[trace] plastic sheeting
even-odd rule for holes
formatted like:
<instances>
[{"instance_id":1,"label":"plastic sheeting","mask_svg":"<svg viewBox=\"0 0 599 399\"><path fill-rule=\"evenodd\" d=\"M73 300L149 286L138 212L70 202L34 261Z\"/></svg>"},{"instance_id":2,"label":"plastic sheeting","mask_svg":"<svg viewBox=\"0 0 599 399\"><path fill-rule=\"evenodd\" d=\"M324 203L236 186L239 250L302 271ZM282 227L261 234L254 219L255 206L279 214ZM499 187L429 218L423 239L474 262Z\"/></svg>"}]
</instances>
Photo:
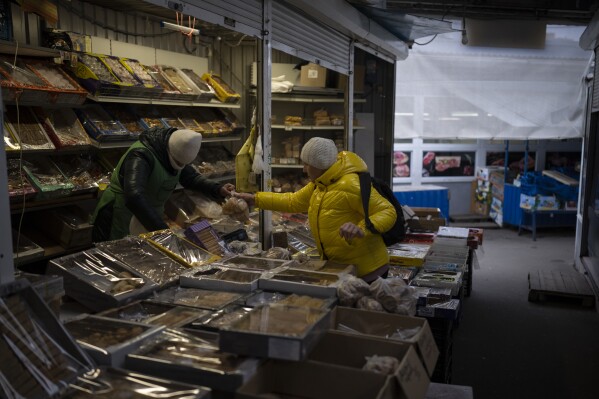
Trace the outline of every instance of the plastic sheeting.
<instances>
[{"instance_id":1,"label":"plastic sheeting","mask_svg":"<svg viewBox=\"0 0 599 399\"><path fill-rule=\"evenodd\" d=\"M479 139L550 139L582 137L583 115L586 102L586 86L584 82L590 63L592 53L578 48L578 40L585 27L548 26L545 49L539 50L474 47L461 45L462 35L454 33L439 35L428 45L414 46L407 60L397 63L395 134L396 139L412 138Z\"/></svg>"}]
</instances>

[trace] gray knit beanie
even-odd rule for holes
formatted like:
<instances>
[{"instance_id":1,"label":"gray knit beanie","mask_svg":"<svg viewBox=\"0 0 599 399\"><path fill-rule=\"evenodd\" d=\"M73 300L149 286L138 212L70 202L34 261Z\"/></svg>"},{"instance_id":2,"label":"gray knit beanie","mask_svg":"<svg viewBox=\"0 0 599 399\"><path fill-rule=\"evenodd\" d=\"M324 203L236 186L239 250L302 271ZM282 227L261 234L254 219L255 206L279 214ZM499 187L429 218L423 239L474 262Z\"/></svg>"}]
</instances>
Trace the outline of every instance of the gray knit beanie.
<instances>
[{"instance_id":1,"label":"gray knit beanie","mask_svg":"<svg viewBox=\"0 0 599 399\"><path fill-rule=\"evenodd\" d=\"M338 151L336 146L333 140L320 137L315 137L306 142L301 151L300 157L303 162L314 167L322 170L326 170L332 166L336 162Z\"/></svg>"}]
</instances>

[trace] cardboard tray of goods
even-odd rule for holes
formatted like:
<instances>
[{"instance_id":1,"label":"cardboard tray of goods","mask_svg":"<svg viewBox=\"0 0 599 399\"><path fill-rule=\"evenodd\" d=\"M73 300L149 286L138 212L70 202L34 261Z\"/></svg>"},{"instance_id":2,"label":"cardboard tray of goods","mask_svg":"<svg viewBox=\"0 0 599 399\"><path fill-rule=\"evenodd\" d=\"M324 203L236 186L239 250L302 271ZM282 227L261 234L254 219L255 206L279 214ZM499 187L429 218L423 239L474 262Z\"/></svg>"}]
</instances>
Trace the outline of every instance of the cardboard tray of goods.
<instances>
[{"instance_id":1,"label":"cardboard tray of goods","mask_svg":"<svg viewBox=\"0 0 599 399\"><path fill-rule=\"evenodd\" d=\"M277 259L265 258L248 256L236 255L229 258L224 258L216 262L217 264L232 268L243 270L259 271L261 272L274 270L287 265L289 261Z\"/></svg>"},{"instance_id":2,"label":"cardboard tray of goods","mask_svg":"<svg viewBox=\"0 0 599 399\"><path fill-rule=\"evenodd\" d=\"M163 252L147 241L139 237L129 236L122 239L96 243L96 247L104 251L109 253L119 260L127 265L131 269L146 277L160 287L167 287L178 283L180 274L188 270L188 267L178 262Z\"/></svg>"},{"instance_id":3,"label":"cardboard tray of goods","mask_svg":"<svg viewBox=\"0 0 599 399\"><path fill-rule=\"evenodd\" d=\"M336 297L337 293L337 288L340 281L339 275L335 274L292 269L288 269L266 273L259 281L259 288L263 290L278 291L294 293L302 295L309 295L323 297Z\"/></svg>"},{"instance_id":4,"label":"cardboard tray of goods","mask_svg":"<svg viewBox=\"0 0 599 399\"><path fill-rule=\"evenodd\" d=\"M198 100L202 93L198 87L178 68L172 66L162 65L158 65L157 67L164 79L166 80L180 92L178 99L180 100L193 101Z\"/></svg>"},{"instance_id":5,"label":"cardboard tray of goods","mask_svg":"<svg viewBox=\"0 0 599 399\"><path fill-rule=\"evenodd\" d=\"M35 115L29 107L19 107L18 113L15 106L7 105L5 115L4 113L6 126L10 131L13 137L23 150L53 150L56 148Z\"/></svg>"},{"instance_id":6,"label":"cardboard tray of goods","mask_svg":"<svg viewBox=\"0 0 599 399\"><path fill-rule=\"evenodd\" d=\"M88 250L54 259L48 263L47 273L63 276L66 294L94 311L100 311L110 308L120 306L139 298L150 295L157 287L153 282L146 277L130 269L123 263L106 253L98 249Z\"/></svg>"},{"instance_id":7,"label":"cardboard tray of goods","mask_svg":"<svg viewBox=\"0 0 599 399\"><path fill-rule=\"evenodd\" d=\"M79 146L86 146L91 144L89 137L80 122L77 116L73 110L64 108L46 109L40 107L35 109L35 114L47 134L57 149Z\"/></svg>"},{"instance_id":8,"label":"cardboard tray of goods","mask_svg":"<svg viewBox=\"0 0 599 399\"><path fill-rule=\"evenodd\" d=\"M331 329L354 334L370 336L385 340L396 340L413 344L416 348L419 355L429 375L433 374L439 353L432 332L426 319L372 311L342 307L338 306L333 310L331 320Z\"/></svg>"},{"instance_id":9,"label":"cardboard tray of goods","mask_svg":"<svg viewBox=\"0 0 599 399\"><path fill-rule=\"evenodd\" d=\"M192 287L213 290L240 292L245 292L249 293L255 291L258 286L258 281L262 275L260 271L255 271L234 269L221 266L208 265L200 268L195 268L185 273L180 276L180 287Z\"/></svg>"},{"instance_id":10,"label":"cardboard tray of goods","mask_svg":"<svg viewBox=\"0 0 599 399\"><path fill-rule=\"evenodd\" d=\"M204 73L201 78L209 84L215 90L217 98L224 103L230 103L235 104L239 102L242 97L236 92L219 76L215 74L211 73Z\"/></svg>"},{"instance_id":11,"label":"cardboard tray of goods","mask_svg":"<svg viewBox=\"0 0 599 399\"><path fill-rule=\"evenodd\" d=\"M425 397L430 382L429 377L415 349L411 344L397 341L374 339L366 336L362 336L332 331L328 331L321 339L308 356L308 361L330 364L345 368L368 371L393 376L393 381L405 399L421 399ZM382 357L392 358L380 363Z\"/></svg>"},{"instance_id":12,"label":"cardboard tray of goods","mask_svg":"<svg viewBox=\"0 0 599 399\"><path fill-rule=\"evenodd\" d=\"M66 396L70 399L87 399L91 398L102 399L128 398L145 399L154 399L158 397L173 399L210 399L210 390L206 388L167 380L162 378L158 378L122 369L101 367L79 378L75 383L71 384L71 392Z\"/></svg>"},{"instance_id":13,"label":"cardboard tray of goods","mask_svg":"<svg viewBox=\"0 0 599 399\"><path fill-rule=\"evenodd\" d=\"M67 196L70 194L74 187L72 183L56 165L53 161L48 158L36 158L22 162L24 171L26 172L29 179L37 191L36 198L41 200L50 199Z\"/></svg>"},{"instance_id":14,"label":"cardboard tray of goods","mask_svg":"<svg viewBox=\"0 0 599 399\"><path fill-rule=\"evenodd\" d=\"M146 301L139 301L114 309L110 309L97 314L100 316L122 320L167 327L168 328L181 327L190 324L196 320L204 318L212 314L212 312L208 310L152 302Z\"/></svg>"},{"instance_id":15,"label":"cardboard tray of goods","mask_svg":"<svg viewBox=\"0 0 599 399\"><path fill-rule=\"evenodd\" d=\"M53 90L50 96L50 101L57 104L70 105L74 106L83 104L87 97L88 92L84 89L58 65L50 62L42 62L35 60L27 60L25 63L28 69L48 84Z\"/></svg>"},{"instance_id":16,"label":"cardboard tray of goods","mask_svg":"<svg viewBox=\"0 0 599 399\"><path fill-rule=\"evenodd\" d=\"M410 285L423 287L446 288L450 288L453 296L457 296L462 285L463 272L457 271L427 271L421 270L411 281Z\"/></svg>"},{"instance_id":17,"label":"cardboard tray of goods","mask_svg":"<svg viewBox=\"0 0 599 399\"><path fill-rule=\"evenodd\" d=\"M87 315L81 318L68 321L64 325L65 327L87 353L100 365L109 365L119 367L123 367L126 355L141 346L144 341L163 330L163 327L121 320L114 319L93 315Z\"/></svg>"},{"instance_id":18,"label":"cardboard tray of goods","mask_svg":"<svg viewBox=\"0 0 599 399\"><path fill-rule=\"evenodd\" d=\"M172 230L162 230L139 235L145 239L172 258L184 265L192 267L202 266L217 261L220 257L210 253L187 240L177 235Z\"/></svg>"},{"instance_id":19,"label":"cardboard tray of goods","mask_svg":"<svg viewBox=\"0 0 599 399\"><path fill-rule=\"evenodd\" d=\"M21 62L14 66L12 60L0 60L0 73L3 78L0 82L2 88L3 100L17 100L22 103L28 102L42 104L47 104L52 102L52 97L55 91L51 88L47 82L42 79L30 70Z\"/></svg>"},{"instance_id":20,"label":"cardboard tray of goods","mask_svg":"<svg viewBox=\"0 0 599 399\"><path fill-rule=\"evenodd\" d=\"M190 329L197 330L203 330L211 332L218 333L221 329L229 327L238 320L242 318L253 308L234 303L219 310L213 312L207 316L196 320L183 327Z\"/></svg>"},{"instance_id":21,"label":"cardboard tray of goods","mask_svg":"<svg viewBox=\"0 0 599 399\"><path fill-rule=\"evenodd\" d=\"M314 362L300 362L277 360L268 360L257 372L252 378L237 391L236 398L241 399L261 399L273 397L316 399L340 398L347 399L389 399L401 397L397 389L392 377L380 374L322 363Z\"/></svg>"},{"instance_id":22,"label":"cardboard tray of goods","mask_svg":"<svg viewBox=\"0 0 599 399\"><path fill-rule=\"evenodd\" d=\"M191 383L209 387L216 390L228 392L233 392L251 377L256 371L260 363L259 359L253 359L219 351L219 347L215 339L202 338L192 333L178 329L168 329L147 342L140 348L127 356L125 366L129 369L186 383Z\"/></svg>"},{"instance_id":23,"label":"cardboard tray of goods","mask_svg":"<svg viewBox=\"0 0 599 399\"><path fill-rule=\"evenodd\" d=\"M216 98L216 93L214 89L196 73L190 69L181 69L181 72L194 83L200 92L198 96L197 101L202 102L210 102L211 100Z\"/></svg>"},{"instance_id":24,"label":"cardboard tray of goods","mask_svg":"<svg viewBox=\"0 0 599 399\"><path fill-rule=\"evenodd\" d=\"M162 90L159 88L145 85L131 70L125 66L119 57L113 56L105 56L101 59L109 68L114 75L118 78L120 82L127 84L127 86L122 88L118 96L137 97L145 98L150 97L156 97Z\"/></svg>"},{"instance_id":25,"label":"cardboard tray of goods","mask_svg":"<svg viewBox=\"0 0 599 399\"><path fill-rule=\"evenodd\" d=\"M331 314L330 310L319 309L281 305L275 303L254 308L242 318L229 326L220 330L220 336L219 343L221 351L243 355L258 357L292 360L303 360L325 330L329 327Z\"/></svg>"},{"instance_id":26,"label":"cardboard tray of goods","mask_svg":"<svg viewBox=\"0 0 599 399\"><path fill-rule=\"evenodd\" d=\"M87 154L82 154L78 156L74 155L66 156L52 157L52 160L70 181L74 185L72 192L74 194L96 193L101 185L104 184L109 180L108 173L96 162Z\"/></svg>"},{"instance_id":27,"label":"cardboard tray of goods","mask_svg":"<svg viewBox=\"0 0 599 399\"><path fill-rule=\"evenodd\" d=\"M154 294L150 300L154 302L170 304L210 310L214 311L222 309L231 304L244 298L243 294L235 292L216 291L212 291L194 288L171 287Z\"/></svg>"},{"instance_id":28,"label":"cardboard tray of goods","mask_svg":"<svg viewBox=\"0 0 599 399\"><path fill-rule=\"evenodd\" d=\"M141 64L138 60L134 59L126 58L120 58L119 60L122 65L133 74L142 85L148 89L154 89L149 91L147 96L152 98L161 96L163 89L159 82L150 74L145 66Z\"/></svg>"},{"instance_id":29,"label":"cardboard tray of goods","mask_svg":"<svg viewBox=\"0 0 599 399\"><path fill-rule=\"evenodd\" d=\"M74 383L80 375L90 371L95 367L91 359L76 343L27 280L21 279L0 286L0 328L3 338L0 342L0 352L2 356L0 371L4 381L0 388L0 396L7 397L38 398L42 399L58 397L64 394L69 384Z\"/></svg>"},{"instance_id":30,"label":"cardboard tray of goods","mask_svg":"<svg viewBox=\"0 0 599 399\"><path fill-rule=\"evenodd\" d=\"M302 270L326 273L341 275L346 274L352 275L356 276L356 269L355 265L341 264L329 261L330 260L316 260L312 259L302 263L295 261L289 264L290 269L298 270Z\"/></svg>"},{"instance_id":31,"label":"cardboard tray of goods","mask_svg":"<svg viewBox=\"0 0 599 399\"><path fill-rule=\"evenodd\" d=\"M27 200L35 197L38 192L27 177L26 173L23 171L21 174L20 161L17 159L7 159L7 166L8 188L9 198L10 202Z\"/></svg>"},{"instance_id":32,"label":"cardboard tray of goods","mask_svg":"<svg viewBox=\"0 0 599 399\"><path fill-rule=\"evenodd\" d=\"M131 136L128 130L119 122L106 112L102 106L98 105L88 105L87 107L81 108L75 110L84 128L89 136L98 141L110 141L129 140Z\"/></svg>"},{"instance_id":33,"label":"cardboard tray of goods","mask_svg":"<svg viewBox=\"0 0 599 399\"><path fill-rule=\"evenodd\" d=\"M131 94L131 89L137 83L131 74L121 76L125 81L120 81L117 77L105 62L105 56L89 53L77 53L77 62L74 68L74 73L81 85L93 95L102 96L115 96Z\"/></svg>"},{"instance_id":34,"label":"cardboard tray of goods","mask_svg":"<svg viewBox=\"0 0 599 399\"><path fill-rule=\"evenodd\" d=\"M118 121L122 125L123 125L129 134L129 139L133 140L137 140L142 132L147 129L147 125L141 122L140 118L135 113L132 108L124 104L103 104L104 109Z\"/></svg>"},{"instance_id":35,"label":"cardboard tray of goods","mask_svg":"<svg viewBox=\"0 0 599 399\"><path fill-rule=\"evenodd\" d=\"M390 264L401 266L422 266L429 251L430 246L423 244L406 244L400 243L388 247L388 251L390 259Z\"/></svg>"},{"instance_id":36,"label":"cardboard tray of goods","mask_svg":"<svg viewBox=\"0 0 599 399\"><path fill-rule=\"evenodd\" d=\"M182 93L178 90L176 86L171 83L161 72L160 66L154 65L152 66L145 66L148 73L155 81L157 81L162 88L163 89L160 95L160 99L177 100L185 100L186 98L182 96Z\"/></svg>"}]
</instances>

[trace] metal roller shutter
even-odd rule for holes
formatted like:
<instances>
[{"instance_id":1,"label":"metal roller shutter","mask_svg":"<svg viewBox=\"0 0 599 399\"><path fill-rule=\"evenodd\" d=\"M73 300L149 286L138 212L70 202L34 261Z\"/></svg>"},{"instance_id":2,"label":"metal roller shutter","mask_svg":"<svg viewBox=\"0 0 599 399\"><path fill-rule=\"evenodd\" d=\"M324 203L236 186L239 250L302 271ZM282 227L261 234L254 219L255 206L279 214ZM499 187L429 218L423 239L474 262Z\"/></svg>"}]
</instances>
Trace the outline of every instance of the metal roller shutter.
<instances>
[{"instance_id":1,"label":"metal roller shutter","mask_svg":"<svg viewBox=\"0 0 599 399\"><path fill-rule=\"evenodd\" d=\"M592 98L592 112L596 112L599 111L599 46L595 50L595 61L593 77Z\"/></svg>"},{"instance_id":2,"label":"metal roller shutter","mask_svg":"<svg viewBox=\"0 0 599 399\"><path fill-rule=\"evenodd\" d=\"M337 31L315 21L308 17L300 10L273 0L272 7L272 47L279 50L305 60L317 63L327 68L347 75L350 69L350 48L351 42L350 38Z\"/></svg>"}]
</instances>

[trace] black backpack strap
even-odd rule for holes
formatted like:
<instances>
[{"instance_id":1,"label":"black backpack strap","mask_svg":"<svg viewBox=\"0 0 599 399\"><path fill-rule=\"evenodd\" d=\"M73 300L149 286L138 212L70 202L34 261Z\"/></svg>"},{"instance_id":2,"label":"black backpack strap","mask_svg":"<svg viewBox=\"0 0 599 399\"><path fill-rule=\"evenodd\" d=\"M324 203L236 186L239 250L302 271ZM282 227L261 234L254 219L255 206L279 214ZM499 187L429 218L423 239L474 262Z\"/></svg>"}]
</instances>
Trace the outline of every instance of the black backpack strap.
<instances>
[{"instance_id":1,"label":"black backpack strap","mask_svg":"<svg viewBox=\"0 0 599 399\"><path fill-rule=\"evenodd\" d=\"M358 173L359 178L361 195L365 216L365 224L368 229L373 233L377 234L379 233L376 229L372 223L369 218L369 202L371 191L371 175L367 172Z\"/></svg>"}]
</instances>

